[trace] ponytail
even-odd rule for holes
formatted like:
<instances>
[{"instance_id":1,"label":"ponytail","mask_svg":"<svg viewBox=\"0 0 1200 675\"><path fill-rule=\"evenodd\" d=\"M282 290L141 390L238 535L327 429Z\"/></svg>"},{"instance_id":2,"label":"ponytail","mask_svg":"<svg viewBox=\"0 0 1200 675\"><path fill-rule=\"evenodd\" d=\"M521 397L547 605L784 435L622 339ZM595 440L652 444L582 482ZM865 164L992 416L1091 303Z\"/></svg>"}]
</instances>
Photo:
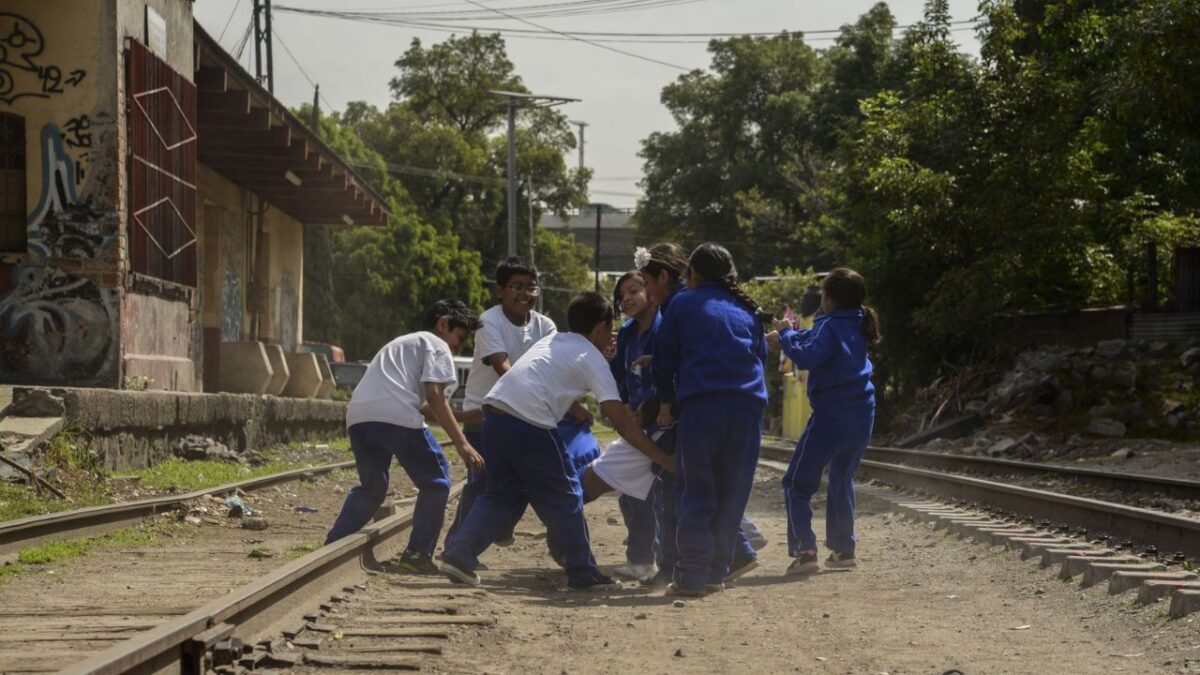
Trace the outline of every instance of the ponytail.
<instances>
[{"instance_id":1,"label":"ponytail","mask_svg":"<svg viewBox=\"0 0 1200 675\"><path fill-rule=\"evenodd\" d=\"M877 346L882 342L883 337L879 329L879 323L876 310L870 306L863 304L862 309L864 315L862 328L863 336L868 346Z\"/></svg>"},{"instance_id":2,"label":"ponytail","mask_svg":"<svg viewBox=\"0 0 1200 675\"><path fill-rule=\"evenodd\" d=\"M736 280L736 277L732 280L726 278L719 281L734 298L741 305L762 323L770 325L774 320L773 314L763 308L749 296Z\"/></svg>"}]
</instances>

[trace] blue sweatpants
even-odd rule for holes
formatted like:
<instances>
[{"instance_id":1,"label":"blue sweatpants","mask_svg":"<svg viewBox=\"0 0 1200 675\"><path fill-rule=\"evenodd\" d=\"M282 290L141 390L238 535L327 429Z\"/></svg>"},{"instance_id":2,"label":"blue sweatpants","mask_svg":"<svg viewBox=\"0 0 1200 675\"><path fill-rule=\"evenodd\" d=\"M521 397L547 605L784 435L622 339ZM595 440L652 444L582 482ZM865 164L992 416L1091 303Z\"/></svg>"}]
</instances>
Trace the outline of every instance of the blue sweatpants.
<instances>
[{"instance_id":1,"label":"blue sweatpants","mask_svg":"<svg viewBox=\"0 0 1200 675\"><path fill-rule=\"evenodd\" d=\"M651 564L655 562L657 539L656 510L654 497L656 490L652 489L644 501L622 494L617 499L628 534L626 546L626 559L629 564Z\"/></svg>"},{"instance_id":2,"label":"blue sweatpants","mask_svg":"<svg viewBox=\"0 0 1200 675\"><path fill-rule=\"evenodd\" d=\"M477 500L454 538L443 553L443 559L473 571L478 564L478 558L511 524L512 515L526 498L547 527L548 535L562 553L570 586L589 584L600 573L592 556L583 506L582 491L566 447L558 431L539 428L511 416L485 413L483 430L484 444L488 451L485 468L486 492Z\"/></svg>"},{"instance_id":3,"label":"blue sweatpants","mask_svg":"<svg viewBox=\"0 0 1200 675\"><path fill-rule=\"evenodd\" d=\"M679 555L674 580L684 590L703 590L706 585L722 583L729 572L740 530L740 523L749 499L760 449L762 430L762 409L731 406L725 400L701 399L687 402L682 408L677 427L677 463L683 486L679 499L679 518L677 528Z\"/></svg>"},{"instance_id":4,"label":"blue sweatpants","mask_svg":"<svg viewBox=\"0 0 1200 675\"><path fill-rule=\"evenodd\" d=\"M431 558L440 533L450 489L449 467L440 447L428 429L412 429L382 422L365 422L351 425L348 434L361 484L350 490L339 515L327 536L326 545L357 531L367 524L384 501L388 489L390 464L394 456L419 491L414 508L413 525L407 549Z\"/></svg>"},{"instance_id":5,"label":"blue sweatpants","mask_svg":"<svg viewBox=\"0 0 1200 675\"><path fill-rule=\"evenodd\" d=\"M836 553L853 553L856 545L854 530L855 498L853 479L873 432L874 410L870 408L862 411L833 414L822 411L813 413L798 443L783 481L788 520L788 553L795 558L801 551L817 550L817 540L812 524L811 498L818 490L825 465L829 466L826 521L826 546Z\"/></svg>"}]
</instances>

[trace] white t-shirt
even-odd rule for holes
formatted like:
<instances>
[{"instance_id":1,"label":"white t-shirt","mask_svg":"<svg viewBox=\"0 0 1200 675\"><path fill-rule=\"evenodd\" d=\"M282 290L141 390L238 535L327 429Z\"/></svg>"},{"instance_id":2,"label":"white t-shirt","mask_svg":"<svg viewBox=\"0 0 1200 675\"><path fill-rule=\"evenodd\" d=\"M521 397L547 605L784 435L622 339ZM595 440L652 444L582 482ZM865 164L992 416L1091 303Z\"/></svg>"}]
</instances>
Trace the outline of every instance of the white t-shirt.
<instances>
[{"instance_id":1,"label":"white t-shirt","mask_svg":"<svg viewBox=\"0 0 1200 675\"><path fill-rule=\"evenodd\" d=\"M483 363L483 358L499 353L506 353L511 364L515 364L535 342L558 332L552 320L533 310L525 326L516 326L506 317L500 304L482 312L480 318L484 326L475 333L475 343L472 368L468 377L463 405L463 410L476 410L482 406L483 400L499 378L493 367Z\"/></svg>"},{"instance_id":2,"label":"white t-shirt","mask_svg":"<svg viewBox=\"0 0 1200 675\"><path fill-rule=\"evenodd\" d=\"M592 392L600 403L621 399L608 362L597 348L582 335L571 333L558 333L536 342L496 384L484 399L485 404L494 405L533 425L548 429L555 428L573 404L588 392Z\"/></svg>"},{"instance_id":3,"label":"white t-shirt","mask_svg":"<svg viewBox=\"0 0 1200 675\"><path fill-rule=\"evenodd\" d=\"M453 356L447 343L432 333L421 331L396 338L382 348L374 357L353 393L346 416L348 426L363 422L383 422L413 429L424 429L426 425L419 409L426 403L424 383L448 384L456 381Z\"/></svg>"}]
</instances>

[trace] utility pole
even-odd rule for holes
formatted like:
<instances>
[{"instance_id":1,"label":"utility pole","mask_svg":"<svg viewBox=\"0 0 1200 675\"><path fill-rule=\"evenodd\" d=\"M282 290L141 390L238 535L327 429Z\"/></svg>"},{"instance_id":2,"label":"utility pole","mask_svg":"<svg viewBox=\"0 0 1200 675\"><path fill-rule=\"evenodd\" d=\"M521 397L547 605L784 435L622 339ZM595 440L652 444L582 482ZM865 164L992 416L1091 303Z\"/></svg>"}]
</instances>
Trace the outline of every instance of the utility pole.
<instances>
[{"instance_id":1,"label":"utility pole","mask_svg":"<svg viewBox=\"0 0 1200 675\"><path fill-rule=\"evenodd\" d=\"M312 115L311 126L314 133L319 134L319 84L315 85L312 109Z\"/></svg>"},{"instance_id":2,"label":"utility pole","mask_svg":"<svg viewBox=\"0 0 1200 675\"><path fill-rule=\"evenodd\" d=\"M579 146L579 169L583 169L585 166L585 130L589 125L588 123L581 121L574 121L574 120L569 123L577 126L579 130L578 134Z\"/></svg>"},{"instance_id":3,"label":"utility pole","mask_svg":"<svg viewBox=\"0 0 1200 675\"><path fill-rule=\"evenodd\" d=\"M548 108L571 102L578 102L579 99L494 90L489 90L488 93L505 99L508 129L507 146L508 153L507 172L507 206L508 222L507 253L509 257L517 255L517 211L516 207L517 185L515 135L516 127L515 122L516 110L526 108Z\"/></svg>"},{"instance_id":4,"label":"utility pole","mask_svg":"<svg viewBox=\"0 0 1200 675\"><path fill-rule=\"evenodd\" d=\"M601 231L602 211L600 203L595 203L594 205L596 212L595 245L595 271L594 290L599 293L600 287L600 257Z\"/></svg>"},{"instance_id":5,"label":"utility pole","mask_svg":"<svg viewBox=\"0 0 1200 675\"><path fill-rule=\"evenodd\" d=\"M273 94L273 59L271 17L271 0L253 0L253 18L255 49L255 76L257 82ZM264 43L265 45L265 70L264 67Z\"/></svg>"}]
</instances>

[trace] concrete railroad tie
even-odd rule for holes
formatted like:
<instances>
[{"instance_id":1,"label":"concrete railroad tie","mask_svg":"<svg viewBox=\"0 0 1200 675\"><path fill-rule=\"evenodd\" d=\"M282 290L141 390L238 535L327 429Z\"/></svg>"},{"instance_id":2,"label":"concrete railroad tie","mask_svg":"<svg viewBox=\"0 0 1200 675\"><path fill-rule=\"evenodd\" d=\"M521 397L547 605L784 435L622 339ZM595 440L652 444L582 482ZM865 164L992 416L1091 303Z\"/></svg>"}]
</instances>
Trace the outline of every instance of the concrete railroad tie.
<instances>
[{"instance_id":1,"label":"concrete railroad tie","mask_svg":"<svg viewBox=\"0 0 1200 675\"><path fill-rule=\"evenodd\" d=\"M1182 589L1173 592L1169 614L1170 618L1180 618L1197 611L1200 611L1200 589Z\"/></svg>"},{"instance_id":2,"label":"concrete railroad tie","mask_svg":"<svg viewBox=\"0 0 1200 675\"><path fill-rule=\"evenodd\" d=\"M1155 572L1166 571L1166 566L1160 563L1149 563L1091 562L1084 573L1080 583L1082 588L1088 588L1108 579L1115 573L1119 571L1140 572Z\"/></svg>"},{"instance_id":3,"label":"concrete railroad tie","mask_svg":"<svg viewBox=\"0 0 1200 675\"><path fill-rule=\"evenodd\" d=\"M1200 583L1158 580L1153 579L1145 581L1139 588L1137 604L1150 604L1158 601L1180 590L1200 590Z\"/></svg>"},{"instance_id":4,"label":"concrete railroad tie","mask_svg":"<svg viewBox=\"0 0 1200 675\"><path fill-rule=\"evenodd\" d=\"M1177 583L1194 581L1200 578L1197 574L1185 571L1171 572L1159 572L1151 571L1147 572L1120 570L1112 574L1109 580L1109 594L1119 594L1137 588L1149 581L1164 581Z\"/></svg>"}]
</instances>

